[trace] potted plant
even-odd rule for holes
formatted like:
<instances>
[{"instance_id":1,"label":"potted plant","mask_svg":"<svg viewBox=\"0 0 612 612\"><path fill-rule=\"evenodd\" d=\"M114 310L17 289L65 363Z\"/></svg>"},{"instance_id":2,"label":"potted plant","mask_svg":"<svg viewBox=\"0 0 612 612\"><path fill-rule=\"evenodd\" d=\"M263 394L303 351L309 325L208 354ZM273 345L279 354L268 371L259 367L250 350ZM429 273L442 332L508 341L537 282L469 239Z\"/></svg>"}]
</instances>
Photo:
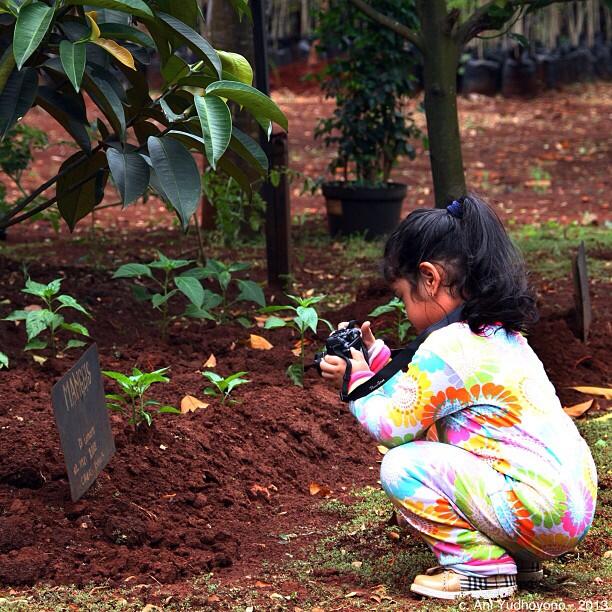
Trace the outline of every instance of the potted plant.
<instances>
[{"instance_id":1,"label":"potted plant","mask_svg":"<svg viewBox=\"0 0 612 612\"><path fill-rule=\"evenodd\" d=\"M320 12L317 33L319 53L324 54L329 60L319 78L326 98L335 98L336 107L332 116L320 120L315 131L315 138L322 138L326 147L336 147L337 151L329 166L332 175L339 178L322 184L328 214L329 230L332 235L359 233L371 238L389 233L398 224L406 188L404 184L389 182L391 170L400 156L414 158L415 152L410 141L420 135L411 114L405 111L406 98L415 92L417 81L414 75L414 63L406 63L405 40L387 28L382 28L360 12L347 0L331 1L327 10ZM372 0L371 5L407 25L417 25L412 3L404 0Z\"/></svg>"}]
</instances>

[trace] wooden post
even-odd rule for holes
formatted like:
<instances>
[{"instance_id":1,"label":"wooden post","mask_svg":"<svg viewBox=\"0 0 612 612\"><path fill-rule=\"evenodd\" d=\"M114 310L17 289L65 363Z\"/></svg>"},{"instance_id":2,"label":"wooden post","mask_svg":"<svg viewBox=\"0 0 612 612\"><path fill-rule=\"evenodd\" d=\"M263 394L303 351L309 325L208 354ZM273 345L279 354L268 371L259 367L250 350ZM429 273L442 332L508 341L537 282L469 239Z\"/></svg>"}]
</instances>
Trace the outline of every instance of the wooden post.
<instances>
[{"instance_id":1,"label":"wooden post","mask_svg":"<svg viewBox=\"0 0 612 612\"><path fill-rule=\"evenodd\" d=\"M286 132L272 134L270 145L270 159L271 167L280 170L279 184L275 187L268 181L264 186L262 194L267 203L266 212L266 240L268 279L269 286L276 290L285 290L287 286L290 272L290 228L291 224L289 179L285 170L288 166L288 141Z\"/></svg>"},{"instance_id":2,"label":"wooden post","mask_svg":"<svg viewBox=\"0 0 612 612\"><path fill-rule=\"evenodd\" d=\"M268 180L262 188L262 195L266 203L266 241L268 280L270 288L283 291L286 287L290 270L290 226L291 222L290 211L289 182L285 171L288 167L288 142L286 133L273 134L269 142L260 129L260 144L268 156L270 167L280 170L280 181L277 187L272 186ZM258 89L268 96L269 90L267 50L267 29L265 23L265 0L251 0L255 57L255 84Z\"/></svg>"}]
</instances>

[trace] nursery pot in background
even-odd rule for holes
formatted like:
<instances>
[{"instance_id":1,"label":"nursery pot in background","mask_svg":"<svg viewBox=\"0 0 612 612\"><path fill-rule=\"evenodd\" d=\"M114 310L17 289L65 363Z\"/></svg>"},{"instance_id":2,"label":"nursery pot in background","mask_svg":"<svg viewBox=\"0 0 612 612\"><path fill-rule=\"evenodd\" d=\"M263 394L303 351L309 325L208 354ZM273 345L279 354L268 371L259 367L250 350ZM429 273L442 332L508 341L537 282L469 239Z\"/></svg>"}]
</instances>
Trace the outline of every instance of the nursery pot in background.
<instances>
[{"instance_id":1,"label":"nursery pot in background","mask_svg":"<svg viewBox=\"0 0 612 612\"><path fill-rule=\"evenodd\" d=\"M371 239L389 234L399 224L403 200L407 189L406 185L398 183L388 183L384 186L378 187L367 187L341 182L323 183L322 189L326 204L329 231L332 236L360 233L367 239Z\"/></svg>"}]
</instances>

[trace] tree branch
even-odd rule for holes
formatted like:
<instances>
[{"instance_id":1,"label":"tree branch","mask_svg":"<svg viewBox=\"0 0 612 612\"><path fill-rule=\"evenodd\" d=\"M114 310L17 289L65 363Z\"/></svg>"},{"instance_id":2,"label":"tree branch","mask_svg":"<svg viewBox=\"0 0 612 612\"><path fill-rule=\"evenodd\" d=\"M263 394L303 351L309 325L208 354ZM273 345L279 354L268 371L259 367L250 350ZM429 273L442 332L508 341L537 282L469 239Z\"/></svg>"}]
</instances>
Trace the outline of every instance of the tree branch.
<instances>
[{"instance_id":1,"label":"tree branch","mask_svg":"<svg viewBox=\"0 0 612 612\"><path fill-rule=\"evenodd\" d=\"M349 0L356 6L366 15L376 22L390 29L416 46L418 48L422 50L423 42L419 34L414 30L394 19L380 12L372 7L364 0Z\"/></svg>"},{"instance_id":2,"label":"tree branch","mask_svg":"<svg viewBox=\"0 0 612 612\"><path fill-rule=\"evenodd\" d=\"M456 40L462 45L464 45L481 32L492 29L499 29L499 19L489 15L489 11L492 6L496 4L495 0L491 0L476 10L456 31ZM557 3L567 3L574 0L512 0L505 5L514 10L524 7L533 6L537 4L539 9ZM576 0L580 2L584 2L587 0Z\"/></svg>"}]
</instances>

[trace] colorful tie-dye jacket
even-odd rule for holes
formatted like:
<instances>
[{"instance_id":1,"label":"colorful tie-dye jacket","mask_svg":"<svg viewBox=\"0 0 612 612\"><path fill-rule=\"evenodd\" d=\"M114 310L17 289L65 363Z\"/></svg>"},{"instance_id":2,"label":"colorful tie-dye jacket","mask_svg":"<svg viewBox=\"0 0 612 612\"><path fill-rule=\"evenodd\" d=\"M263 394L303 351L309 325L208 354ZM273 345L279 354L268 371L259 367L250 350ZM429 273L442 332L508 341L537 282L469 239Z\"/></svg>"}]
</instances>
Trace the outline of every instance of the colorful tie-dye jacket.
<instances>
[{"instance_id":1,"label":"colorful tie-dye jacket","mask_svg":"<svg viewBox=\"0 0 612 612\"><path fill-rule=\"evenodd\" d=\"M563 496L562 489L576 489L576 496L593 505L596 497L596 473L590 450L570 418L566 415L541 363L522 335L506 332L500 327L491 326L480 335L473 333L466 323L454 323L430 334L416 352L407 370L398 372L382 386L368 395L349 404L351 411L368 432L382 445L393 447L419 439L436 440L460 447L480 457L512 481L512 487L519 497L529 501L533 490L547 491L553 507L556 495ZM371 372L356 372L351 379L350 391L370 377L387 363L391 351L378 339L370 351Z\"/></svg>"}]
</instances>

